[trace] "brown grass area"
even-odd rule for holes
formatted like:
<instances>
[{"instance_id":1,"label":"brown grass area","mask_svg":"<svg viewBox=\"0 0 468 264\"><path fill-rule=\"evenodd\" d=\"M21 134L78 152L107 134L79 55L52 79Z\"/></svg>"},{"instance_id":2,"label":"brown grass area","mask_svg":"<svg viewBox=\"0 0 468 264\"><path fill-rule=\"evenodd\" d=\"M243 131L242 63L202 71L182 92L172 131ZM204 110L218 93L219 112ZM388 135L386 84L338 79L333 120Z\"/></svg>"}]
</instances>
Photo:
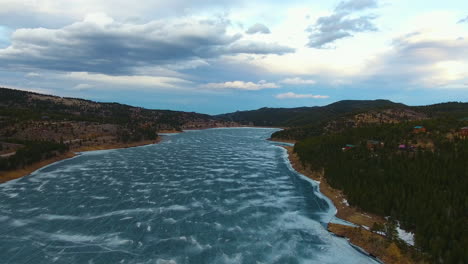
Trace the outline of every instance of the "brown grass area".
<instances>
[{"instance_id":1,"label":"brown grass area","mask_svg":"<svg viewBox=\"0 0 468 264\"><path fill-rule=\"evenodd\" d=\"M68 152L64 154L57 156L53 158L44 160L25 167L20 169L17 169L12 171L0 172L0 183L4 183L5 182L23 177L30 174L35 171L43 167L56 162L76 156L76 154L72 152Z\"/></svg>"},{"instance_id":2,"label":"brown grass area","mask_svg":"<svg viewBox=\"0 0 468 264\"><path fill-rule=\"evenodd\" d=\"M3 183L12 180L20 178L26 176L39 169L50 164L66 159L76 156L75 152L80 152L102 150L115 149L142 146L151 144L155 144L161 141L163 138L159 137L155 140L148 140L136 142L126 143L117 143L100 145L86 146L76 148L71 151L53 158L41 161L28 166L24 168L4 172L0 172L0 183Z\"/></svg>"},{"instance_id":3,"label":"brown grass area","mask_svg":"<svg viewBox=\"0 0 468 264\"><path fill-rule=\"evenodd\" d=\"M174 134L178 133L182 133L182 131L174 130L170 130L167 129L163 130L159 130L158 133L174 133Z\"/></svg>"},{"instance_id":4,"label":"brown grass area","mask_svg":"<svg viewBox=\"0 0 468 264\"><path fill-rule=\"evenodd\" d=\"M101 150L115 149L126 148L141 146L159 143L162 139L163 138L159 137L155 140L147 140L135 142L125 143L118 143L104 144L88 146L84 146L73 149L73 151L78 152L92 151Z\"/></svg>"},{"instance_id":5,"label":"brown grass area","mask_svg":"<svg viewBox=\"0 0 468 264\"><path fill-rule=\"evenodd\" d=\"M348 238L352 244L362 248L372 255L377 257L386 264L397 264L426 263L416 261L408 255L410 254L402 251L395 243L390 241L383 236L369 231L359 227L344 226L339 224L329 223L328 226L328 230L336 235Z\"/></svg>"}]
</instances>

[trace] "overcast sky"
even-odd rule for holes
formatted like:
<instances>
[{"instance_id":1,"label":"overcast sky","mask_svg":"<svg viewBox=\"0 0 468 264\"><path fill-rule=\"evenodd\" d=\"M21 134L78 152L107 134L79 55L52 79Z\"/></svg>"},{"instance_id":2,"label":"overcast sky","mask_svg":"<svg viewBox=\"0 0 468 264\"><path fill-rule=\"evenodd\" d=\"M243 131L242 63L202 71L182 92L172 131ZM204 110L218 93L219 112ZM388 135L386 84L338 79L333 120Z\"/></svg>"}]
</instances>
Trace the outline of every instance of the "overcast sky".
<instances>
[{"instance_id":1,"label":"overcast sky","mask_svg":"<svg viewBox=\"0 0 468 264\"><path fill-rule=\"evenodd\" d=\"M0 0L0 86L63 96L77 97L106 102L112 101L150 108L194 111L211 114L268 107L289 107L323 105L343 99L387 99L413 105L418 105L449 101L468 101L468 1L458 0L357 0L341 1L259 0L255 1L213 0L142 0L138 1L118 0Z\"/></svg>"}]
</instances>

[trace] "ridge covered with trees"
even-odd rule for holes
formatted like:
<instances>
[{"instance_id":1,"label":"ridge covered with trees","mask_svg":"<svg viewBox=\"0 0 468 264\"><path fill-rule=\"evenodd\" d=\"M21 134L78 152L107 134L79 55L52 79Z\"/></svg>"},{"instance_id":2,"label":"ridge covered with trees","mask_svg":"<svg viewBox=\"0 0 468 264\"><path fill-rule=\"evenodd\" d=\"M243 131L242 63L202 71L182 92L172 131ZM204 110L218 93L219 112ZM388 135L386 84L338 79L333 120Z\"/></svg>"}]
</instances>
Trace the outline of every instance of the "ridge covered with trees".
<instances>
[{"instance_id":1,"label":"ridge covered with trees","mask_svg":"<svg viewBox=\"0 0 468 264\"><path fill-rule=\"evenodd\" d=\"M380 109L401 108L406 106L402 104L392 102L388 100L344 100L321 107L278 108L271 108L265 107L257 110L245 111L239 111L215 116L225 120L237 122L243 124L251 124L257 126L268 126L291 127L315 124L334 119L343 115L355 112L361 112L376 109Z\"/></svg>"},{"instance_id":2,"label":"ridge covered with trees","mask_svg":"<svg viewBox=\"0 0 468 264\"><path fill-rule=\"evenodd\" d=\"M179 131L183 129L228 126L237 126L236 123L224 121L204 114L165 110L153 110L116 103L102 103L81 99L60 97L4 88L0 88L0 171L12 170L25 167L39 161L61 155L70 150L99 146L119 146L156 140L159 132L172 131Z\"/></svg>"},{"instance_id":3,"label":"ridge covered with trees","mask_svg":"<svg viewBox=\"0 0 468 264\"><path fill-rule=\"evenodd\" d=\"M402 228L414 232L416 245L432 263L468 263L468 231L468 194L468 136L462 128L468 126L468 121L456 114L414 122L404 122L396 124L371 125L310 137L297 143L294 148L303 164L317 170L323 169L325 178L332 187L342 190L347 197L349 204L378 215L384 216L399 222ZM377 226L373 226L374 231L382 230Z\"/></svg>"}]
</instances>

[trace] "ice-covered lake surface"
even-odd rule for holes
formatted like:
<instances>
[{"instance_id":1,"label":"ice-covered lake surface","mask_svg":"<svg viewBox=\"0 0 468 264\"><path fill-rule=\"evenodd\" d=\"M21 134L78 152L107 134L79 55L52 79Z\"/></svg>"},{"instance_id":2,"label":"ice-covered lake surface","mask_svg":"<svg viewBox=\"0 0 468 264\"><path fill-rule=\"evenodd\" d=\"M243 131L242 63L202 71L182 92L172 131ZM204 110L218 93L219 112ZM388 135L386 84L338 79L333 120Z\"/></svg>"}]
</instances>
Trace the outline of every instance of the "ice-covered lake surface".
<instances>
[{"instance_id":1,"label":"ice-covered lake surface","mask_svg":"<svg viewBox=\"0 0 468 264\"><path fill-rule=\"evenodd\" d=\"M333 216L335 210L325 198L317 192L317 185L292 170L287 160L285 150L266 140L275 129L235 128L194 131L168 136L161 144L127 149L89 152L72 159L53 164L29 176L0 186L0 263L360 263L375 263L375 261L356 250L343 239L332 236L326 230L326 224Z\"/></svg>"}]
</instances>

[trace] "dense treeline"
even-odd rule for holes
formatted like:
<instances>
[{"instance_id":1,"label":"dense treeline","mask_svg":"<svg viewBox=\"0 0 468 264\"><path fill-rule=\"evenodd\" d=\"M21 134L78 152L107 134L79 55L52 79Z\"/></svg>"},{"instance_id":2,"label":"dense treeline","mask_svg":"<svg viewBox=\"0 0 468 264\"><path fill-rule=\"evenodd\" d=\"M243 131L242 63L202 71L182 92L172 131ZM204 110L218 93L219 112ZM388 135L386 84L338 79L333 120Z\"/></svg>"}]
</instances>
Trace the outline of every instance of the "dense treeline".
<instances>
[{"instance_id":1,"label":"dense treeline","mask_svg":"<svg viewBox=\"0 0 468 264\"><path fill-rule=\"evenodd\" d=\"M19 143L25 146L16 151L16 154L7 158L0 158L0 171L10 170L20 168L22 168L26 166L45 159L51 158L63 153L67 152L69 148L65 144L47 141L15 141L15 143Z\"/></svg>"},{"instance_id":2,"label":"dense treeline","mask_svg":"<svg viewBox=\"0 0 468 264\"><path fill-rule=\"evenodd\" d=\"M257 110L247 111L239 111L215 116L225 120L247 124L251 123L256 126L282 126L291 127L300 126L317 125L323 122L331 120L346 114L355 113L366 111L373 109L385 109L399 107L406 107L405 105L392 102L388 100L344 100L321 107L309 107L287 108L269 108L265 107Z\"/></svg>"},{"instance_id":3,"label":"dense treeline","mask_svg":"<svg viewBox=\"0 0 468 264\"><path fill-rule=\"evenodd\" d=\"M158 136L157 131L155 128L143 128L137 127L139 128L128 129L119 131L118 135L119 141L126 143L129 142L134 142L146 140L156 140Z\"/></svg>"},{"instance_id":4,"label":"dense treeline","mask_svg":"<svg viewBox=\"0 0 468 264\"><path fill-rule=\"evenodd\" d=\"M378 100L374 101L342 101L323 107L313 112L320 115L318 117L313 114L308 114L307 119L301 119L306 123L301 125L304 122L294 123L288 123L291 127L281 131L275 132L271 137L277 139L300 140L313 136L317 136L336 131L341 131L342 128L359 126L355 123L354 116L357 114L369 114L373 113L378 115L378 113L390 109L400 110L410 115L408 116L403 115L399 116L392 116L399 122L407 122L409 116L414 115L412 120L425 119L436 119L449 118L468 119L468 103L453 102L437 104L425 106L417 106L415 107L398 104L391 104L387 101ZM336 126L327 128L331 123L335 123ZM387 117L391 117L393 114L387 114ZM370 102L374 102L372 105ZM292 112L294 109L290 109Z\"/></svg>"},{"instance_id":5,"label":"dense treeline","mask_svg":"<svg viewBox=\"0 0 468 264\"><path fill-rule=\"evenodd\" d=\"M310 137L323 135L324 131L324 125L326 124L321 124L295 127L283 130L278 131L272 134L271 138L281 139L294 140L302 140Z\"/></svg>"},{"instance_id":6,"label":"dense treeline","mask_svg":"<svg viewBox=\"0 0 468 264\"><path fill-rule=\"evenodd\" d=\"M428 129L427 133L413 133L414 123L408 123L351 129L342 133L313 137L296 144L295 149L302 161L313 168L324 168L325 176L332 187L343 190L350 204L355 205L367 211L397 219L403 227L415 233L416 246L429 255L433 262L454 263L468 263L468 194L468 139L459 137L456 131L461 127L466 126L467 122L452 118L445 118L420 122ZM385 143L367 146L369 139ZM351 145L348 150L342 150L345 145ZM398 149L403 143L407 149Z\"/></svg>"}]
</instances>

